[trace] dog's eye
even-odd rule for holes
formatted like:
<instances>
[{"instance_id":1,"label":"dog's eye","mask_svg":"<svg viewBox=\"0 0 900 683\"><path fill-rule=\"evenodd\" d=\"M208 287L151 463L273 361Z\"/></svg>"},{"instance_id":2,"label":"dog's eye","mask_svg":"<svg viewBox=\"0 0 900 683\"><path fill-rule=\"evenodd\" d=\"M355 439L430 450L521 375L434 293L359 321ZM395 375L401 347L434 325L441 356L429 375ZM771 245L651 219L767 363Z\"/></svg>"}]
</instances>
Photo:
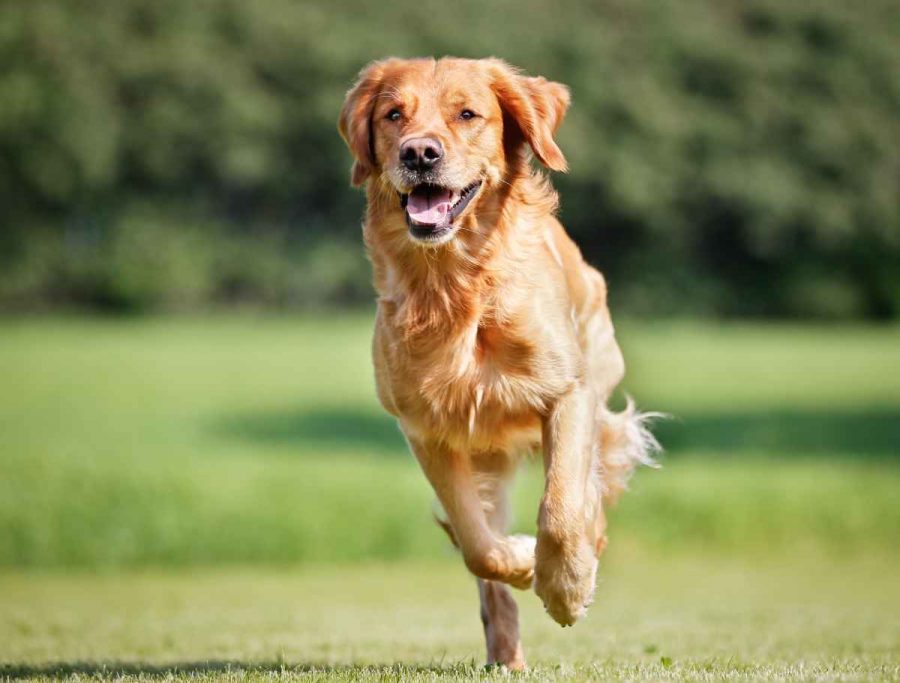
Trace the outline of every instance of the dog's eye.
<instances>
[{"instance_id":1,"label":"dog's eye","mask_svg":"<svg viewBox=\"0 0 900 683\"><path fill-rule=\"evenodd\" d=\"M389 111L385 117L387 120L395 122L400 120L402 114L398 109L394 108Z\"/></svg>"},{"instance_id":2,"label":"dog's eye","mask_svg":"<svg viewBox=\"0 0 900 683\"><path fill-rule=\"evenodd\" d=\"M459 115L460 119L468 121L477 117L476 113L469 109L464 109Z\"/></svg>"}]
</instances>

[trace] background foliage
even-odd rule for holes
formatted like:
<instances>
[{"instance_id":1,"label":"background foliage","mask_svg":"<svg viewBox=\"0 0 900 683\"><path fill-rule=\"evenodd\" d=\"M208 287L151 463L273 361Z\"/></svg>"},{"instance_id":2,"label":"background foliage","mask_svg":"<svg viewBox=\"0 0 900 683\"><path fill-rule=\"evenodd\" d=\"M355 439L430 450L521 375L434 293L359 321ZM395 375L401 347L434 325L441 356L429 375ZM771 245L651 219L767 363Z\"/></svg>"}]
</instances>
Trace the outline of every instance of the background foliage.
<instances>
[{"instance_id":1,"label":"background foliage","mask_svg":"<svg viewBox=\"0 0 900 683\"><path fill-rule=\"evenodd\" d=\"M347 186L349 156L334 129L341 97L364 62L388 55L493 55L572 86L575 103L559 135L573 171L558 178L564 220L590 259L608 273L618 305L634 312L869 317L895 317L900 309L900 52L896 38L900 6L891 0L868 0L864 3L611 0L605 2L387 3L202 0L120 0L110 4L86 0L10 0L0 3L0 306L11 308L72 304L131 310L192 308L239 303L297 307L366 301L371 295L357 231L363 198Z\"/></svg>"}]
</instances>

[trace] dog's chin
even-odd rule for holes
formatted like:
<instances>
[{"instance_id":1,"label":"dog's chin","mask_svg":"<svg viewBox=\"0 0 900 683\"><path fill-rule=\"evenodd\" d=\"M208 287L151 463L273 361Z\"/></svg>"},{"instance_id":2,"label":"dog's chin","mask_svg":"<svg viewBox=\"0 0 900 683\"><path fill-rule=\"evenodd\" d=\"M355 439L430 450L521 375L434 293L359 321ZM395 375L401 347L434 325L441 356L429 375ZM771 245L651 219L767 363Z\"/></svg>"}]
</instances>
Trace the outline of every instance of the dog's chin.
<instances>
[{"instance_id":1,"label":"dog's chin","mask_svg":"<svg viewBox=\"0 0 900 683\"><path fill-rule=\"evenodd\" d=\"M439 246L452 240L458 231L463 216L480 192L483 183L479 179L458 191L441 185L425 183L414 186L408 193L400 193L400 203L405 215L409 235L413 241L424 246Z\"/></svg>"},{"instance_id":2,"label":"dog's chin","mask_svg":"<svg viewBox=\"0 0 900 683\"><path fill-rule=\"evenodd\" d=\"M411 220L407 214L408 233L413 241L418 244L429 247L436 247L445 244L454 238L458 230L458 226L452 223L439 225L418 224Z\"/></svg>"}]
</instances>

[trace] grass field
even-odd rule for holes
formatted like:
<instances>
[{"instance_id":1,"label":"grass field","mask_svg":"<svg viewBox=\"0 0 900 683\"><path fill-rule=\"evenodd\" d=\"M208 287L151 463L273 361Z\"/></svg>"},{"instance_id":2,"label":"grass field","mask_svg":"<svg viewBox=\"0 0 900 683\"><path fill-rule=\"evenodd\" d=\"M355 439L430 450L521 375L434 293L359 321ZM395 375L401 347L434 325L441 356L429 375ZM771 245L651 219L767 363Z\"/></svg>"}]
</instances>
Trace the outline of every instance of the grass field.
<instances>
[{"instance_id":1,"label":"grass field","mask_svg":"<svg viewBox=\"0 0 900 683\"><path fill-rule=\"evenodd\" d=\"M105 576L13 575L0 580L0 661L7 662L3 675L57 677L79 673L113 677L220 678L262 680L274 677L336 680L476 679L484 678L482 640L474 583L457 565L408 563L397 565L370 564L349 568L181 573L147 573ZM560 629L542 611L534 594L520 594L524 645L533 669L529 678L587 680L641 678L684 680L756 679L887 680L900 678L900 586L890 565L872 561L820 562L812 558L785 563L762 557L752 564L731 559L678 557L650 562L639 555L617 552L604 564L598 599L587 618L572 629Z\"/></svg>"},{"instance_id":2,"label":"grass field","mask_svg":"<svg viewBox=\"0 0 900 683\"><path fill-rule=\"evenodd\" d=\"M0 657L0 677L79 674L259 678L274 675L350 679L481 677L481 639L473 585L429 518L431 495L395 428L375 404L368 353L370 319L363 315L315 318L235 317L140 319L29 318L0 320ZM587 622L564 632L542 614L535 596L523 597L525 646L540 679L555 678L900 678L900 504L900 328L638 323L619 326L630 369L625 388L642 406L674 414L658 431L668 450L661 470L642 470L611 520L611 546L601 573L599 597ZM533 530L540 480L534 466L522 476L516 502L519 529Z\"/></svg>"}]
</instances>

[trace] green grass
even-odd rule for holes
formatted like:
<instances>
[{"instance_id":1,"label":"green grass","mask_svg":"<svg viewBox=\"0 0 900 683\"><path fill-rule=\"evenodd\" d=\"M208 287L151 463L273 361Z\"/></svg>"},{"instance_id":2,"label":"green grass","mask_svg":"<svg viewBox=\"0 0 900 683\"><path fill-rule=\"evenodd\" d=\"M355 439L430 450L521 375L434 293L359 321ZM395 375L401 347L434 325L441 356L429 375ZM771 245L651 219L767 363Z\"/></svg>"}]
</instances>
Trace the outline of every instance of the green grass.
<instances>
[{"instance_id":1,"label":"green grass","mask_svg":"<svg viewBox=\"0 0 900 683\"><path fill-rule=\"evenodd\" d=\"M201 679L426 680L504 677L482 668L482 641L474 584L429 517L431 493L391 421L376 406L368 356L370 321L365 315L320 318L216 317L201 319L6 319L0 330L0 678ZM586 621L563 631L544 615L534 594L522 594L523 637L534 680L900 679L900 505L900 328L634 323L619 330L630 368L625 388L644 406L676 416L657 428L668 449L662 470L642 470L611 519L611 544L601 569L598 599ZM522 475L516 501L519 529L533 530L541 472L533 466Z\"/></svg>"},{"instance_id":2,"label":"green grass","mask_svg":"<svg viewBox=\"0 0 900 683\"><path fill-rule=\"evenodd\" d=\"M428 513L432 496L393 423L376 405L368 353L371 320L365 316L296 319L265 317L127 320L38 318L0 321L0 567L132 567L238 563L285 563L440 557L448 552ZM900 327L797 328L769 325L672 324L624 325L620 335L631 367L625 387L644 407L671 412L676 418L658 428L668 450L662 471L642 470L612 519L612 542L650 548L743 551L804 546L831 553L888 551L897 546L900 512L895 500L900 478ZM533 528L541 476L533 467L524 475L517 503L519 528Z\"/></svg>"},{"instance_id":3,"label":"green grass","mask_svg":"<svg viewBox=\"0 0 900 683\"><path fill-rule=\"evenodd\" d=\"M486 676L475 586L458 562L263 571L115 574L110 576L38 574L0 576L0 663L0 675L53 678L78 673L107 678L147 678L256 680L305 678L331 680L451 679L478 680ZM823 562L811 557L786 564L763 556L751 564L719 558L681 556L662 560L612 549L601 570L598 598L587 618L571 629L560 629L544 614L534 594L518 594L523 624L523 642L532 668L528 680L654 679L659 680L784 679L861 680L900 679L900 588L892 567L873 560Z\"/></svg>"}]
</instances>

